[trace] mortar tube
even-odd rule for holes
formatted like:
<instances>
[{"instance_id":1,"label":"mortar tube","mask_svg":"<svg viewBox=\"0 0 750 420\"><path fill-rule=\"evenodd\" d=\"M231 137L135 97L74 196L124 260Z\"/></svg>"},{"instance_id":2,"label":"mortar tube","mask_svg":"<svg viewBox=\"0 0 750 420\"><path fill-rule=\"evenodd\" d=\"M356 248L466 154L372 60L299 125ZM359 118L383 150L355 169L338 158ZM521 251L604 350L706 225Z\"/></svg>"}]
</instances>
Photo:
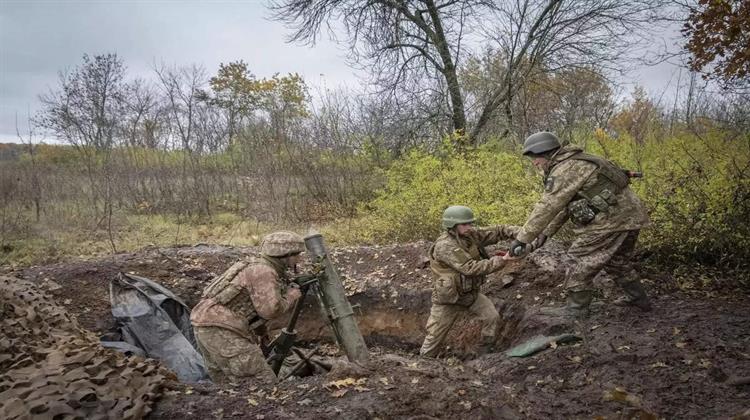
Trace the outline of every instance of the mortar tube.
<instances>
[{"instance_id":1,"label":"mortar tube","mask_svg":"<svg viewBox=\"0 0 750 420\"><path fill-rule=\"evenodd\" d=\"M306 247L311 256L313 263L317 263L323 266L325 274L317 283L318 295L334 334L339 345L351 362L364 363L369 360L369 352L354 317L352 308L346 296L344 287L335 268L329 259L322 235L314 234L304 238Z\"/></svg>"}]
</instances>

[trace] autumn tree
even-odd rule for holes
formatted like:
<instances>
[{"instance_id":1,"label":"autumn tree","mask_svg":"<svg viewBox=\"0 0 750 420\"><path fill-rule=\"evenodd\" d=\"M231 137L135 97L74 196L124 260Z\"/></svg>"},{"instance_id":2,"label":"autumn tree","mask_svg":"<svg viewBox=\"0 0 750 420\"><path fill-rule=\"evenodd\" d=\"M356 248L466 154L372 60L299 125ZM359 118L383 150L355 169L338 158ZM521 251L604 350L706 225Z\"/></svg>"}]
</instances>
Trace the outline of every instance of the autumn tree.
<instances>
[{"instance_id":1,"label":"autumn tree","mask_svg":"<svg viewBox=\"0 0 750 420\"><path fill-rule=\"evenodd\" d=\"M638 86L632 92L631 99L612 119L612 126L617 130L629 134L637 143L642 144L647 140L647 136L655 131L660 129L662 114L662 110L653 101L642 87Z\"/></svg>"},{"instance_id":2,"label":"autumn tree","mask_svg":"<svg viewBox=\"0 0 750 420\"><path fill-rule=\"evenodd\" d=\"M277 130L281 130L287 120L306 115L306 105L308 98L306 85L302 77L296 74L290 74L286 76L275 75L269 79L258 79L250 71L248 65L243 60L226 64L221 63L217 75L208 80L213 94L209 100L227 113L228 131L230 141L250 118L262 113Z\"/></svg>"},{"instance_id":3,"label":"autumn tree","mask_svg":"<svg viewBox=\"0 0 750 420\"><path fill-rule=\"evenodd\" d=\"M685 5L689 8L689 14L682 30L683 35L688 39L685 48L691 53L690 65L693 70L704 72L704 77L717 79L728 85L747 81L750 74L750 19L750 0L699 0L694 4Z\"/></svg>"}]
</instances>

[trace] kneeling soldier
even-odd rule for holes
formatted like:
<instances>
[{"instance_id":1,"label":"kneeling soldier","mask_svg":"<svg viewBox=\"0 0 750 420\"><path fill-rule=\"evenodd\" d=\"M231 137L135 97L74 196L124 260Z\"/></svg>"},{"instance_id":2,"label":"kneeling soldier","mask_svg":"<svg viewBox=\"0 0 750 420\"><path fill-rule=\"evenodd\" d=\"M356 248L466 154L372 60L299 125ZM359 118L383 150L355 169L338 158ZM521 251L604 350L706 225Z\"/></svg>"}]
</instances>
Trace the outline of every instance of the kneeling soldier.
<instances>
[{"instance_id":1,"label":"kneeling soldier","mask_svg":"<svg viewBox=\"0 0 750 420\"><path fill-rule=\"evenodd\" d=\"M296 266L304 249L304 239L295 233L282 231L269 234L262 241L260 258L238 262L217 278L204 291L201 300L192 312L191 319L199 349L203 356L212 380L217 382L243 377L256 377L268 380L275 380L276 376L264 357L261 347L268 339L265 325L267 321L281 317L292 308L301 295L300 290L290 286L291 277L286 272Z\"/></svg>"}]
</instances>

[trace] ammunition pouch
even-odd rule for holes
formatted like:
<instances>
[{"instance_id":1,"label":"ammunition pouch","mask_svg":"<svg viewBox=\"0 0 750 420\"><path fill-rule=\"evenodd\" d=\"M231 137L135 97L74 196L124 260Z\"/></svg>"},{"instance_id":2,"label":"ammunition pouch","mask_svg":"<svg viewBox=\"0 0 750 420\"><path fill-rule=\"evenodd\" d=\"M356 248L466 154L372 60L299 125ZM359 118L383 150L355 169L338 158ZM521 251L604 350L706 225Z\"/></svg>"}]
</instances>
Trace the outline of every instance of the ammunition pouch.
<instances>
[{"instance_id":1,"label":"ammunition pouch","mask_svg":"<svg viewBox=\"0 0 750 420\"><path fill-rule=\"evenodd\" d=\"M614 194L609 189L605 189L590 198L580 198L569 203L568 210L572 221L579 225L586 225L594 220L597 214L601 212L607 212L611 206L617 205L617 200Z\"/></svg>"},{"instance_id":2,"label":"ammunition pouch","mask_svg":"<svg viewBox=\"0 0 750 420\"><path fill-rule=\"evenodd\" d=\"M587 225L593 221L597 213L608 212L610 207L618 205L617 196L629 185L629 178L623 170L613 163L603 158L583 153L577 153L568 159L587 161L596 165L597 169L594 175L596 178L593 184L579 191L573 201L568 204L568 210L572 221L579 225Z\"/></svg>"},{"instance_id":3,"label":"ammunition pouch","mask_svg":"<svg viewBox=\"0 0 750 420\"><path fill-rule=\"evenodd\" d=\"M474 292L479 290L481 286L485 283L485 276L470 276L460 275L458 289L461 294L466 294Z\"/></svg>"},{"instance_id":4,"label":"ammunition pouch","mask_svg":"<svg viewBox=\"0 0 750 420\"><path fill-rule=\"evenodd\" d=\"M608 211L609 207L617 204L617 200L614 194L608 189L604 189L598 194L592 197L589 201L589 205L600 212L604 212Z\"/></svg>"},{"instance_id":5,"label":"ammunition pouch","mask_svg":"<svg viewBox=\"0 0 750 420\"><path fill-rule=\"evenodd\" d=\"M573 201L568 204L568 210L571 219L575 224L580 225L586 225L593 221L596 216L596 212L594 210L589 204L589 200L585 199L579 199L574 201Z\"/></svg>"}]
</instances>

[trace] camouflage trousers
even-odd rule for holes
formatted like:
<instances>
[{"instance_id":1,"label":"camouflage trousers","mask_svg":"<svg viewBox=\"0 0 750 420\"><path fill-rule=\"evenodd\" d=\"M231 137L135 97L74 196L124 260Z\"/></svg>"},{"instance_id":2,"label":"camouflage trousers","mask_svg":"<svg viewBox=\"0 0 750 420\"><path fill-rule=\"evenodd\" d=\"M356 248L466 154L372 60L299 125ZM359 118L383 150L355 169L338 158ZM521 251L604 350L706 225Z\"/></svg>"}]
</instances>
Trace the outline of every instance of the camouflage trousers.
<instances>
[{"instance_id":1,"label":"camouflage trousers","mask_svg":"<svg viewBox=\"0 0 750 420\"><path fill-rule=\"evenodd\" d=\"M276 381L276 376L266 361L259 345L229 329L218 327L206 326L208 327L195 327L194 331L199 350L203 357L211 379L215 382L226 382L242 377L254 377L270 381Z\"/></svg>"},{"instance_id":2,"label":"camouflage trousers","mask_svg":"<svg viewBox=\"0 0 750 420\"><path fill-rule=\"evenodd\" d=\"M479 293L473 303L469 306L453 304L441 304L433 303L431 309L430 315L426 324L427 334L420 350L420 355L430 357L436 356L458 316L467 312L479 318L482 324L482 328L481 333L483 342L493 341L496 336L499 317L498 312L491 300L484 295Z\"/></svg>"},{"instance_id":3,"label":"camouflage trousers","mask_svg":"<svg viewBox=\"0 0 750 420\"><path fill-rule=\"evenodd\" d=\"M637 230L590 234L581 235L574 241L567 253L575 259L575 266L567 272L565 283L565 289L569 291L593 290L593 280L600 271L604 269L611 275L620 288L631 282L639 282L639 277L631 263L639 233Z\"/></svg>"}]
</instances>

